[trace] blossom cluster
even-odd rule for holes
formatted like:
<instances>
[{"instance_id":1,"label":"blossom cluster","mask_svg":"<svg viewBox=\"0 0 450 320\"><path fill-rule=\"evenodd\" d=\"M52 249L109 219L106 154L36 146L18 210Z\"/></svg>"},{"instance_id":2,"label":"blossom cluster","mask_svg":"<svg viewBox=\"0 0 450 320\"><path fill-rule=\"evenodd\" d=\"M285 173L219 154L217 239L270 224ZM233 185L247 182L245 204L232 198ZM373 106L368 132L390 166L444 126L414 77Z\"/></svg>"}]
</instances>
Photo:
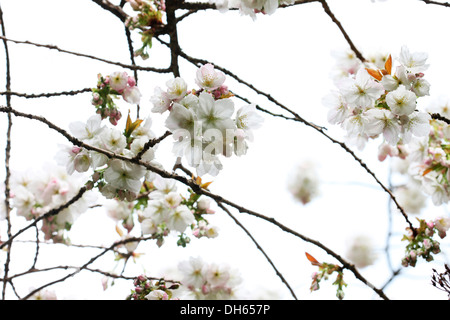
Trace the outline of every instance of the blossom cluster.
<instances>
[{"instance_id":1,"label":"blossom cluster","mask_svg":"<svg viewBox=\"0 0 450 320\"><path fill-rule=\"evenodd\" d=\"M179 284L175 283L167 287L167 283L164 279L156 280L152 280L144 275L140 275L133 281L134 287L131 293L127 298L127 300L178 300L175 298L173 298L173 290L179 289Z\"/></svg>"},{"instance_id":2,"label":"blossom cluster","mask_svg":"<svg viewBox=\"0 0 450 320\"><path fill-rule=\"evenodd\" d=\"M431 196L433 203L436 205L446 204L450 199L449 181L450 181L450 129L449 125L438 120L433 120L431 123L431 129L429 134L426 138L416 141L409 146L409 156L413 166L411 167L410 174L422 183L425 193Z\"/></svg>"},{"instance_id":3,"label":"blossom cluster","mask_svg":"<svg viewBox=\"0 0 450 320\"><path fill-rule=\"evenodd\" d=\"M28 298L28 300L58 300L56 293L54 291L45 289L43 289L35 293ZM34 288L31 288L29 292L34 291Z\"/></svg>"},{"instance_id":4,"label":"blossom cluster","mask_svg":"<svg viewBox=\"0 0 450 320\"><path fill-rule=\"evenodd\" d=\"M164 179L157 177L153 182L155 189L149 193L149 199L146 206L139 215L139 220L141 224L142 233L145 235L152 235L157 241L158 247L164 243L164 237L168 235L171 231L175 231L179 233L178 245L183 247L190 242L190 238L185 233L189 227L196 238L204 237L213 238L218 235L218 231L217 227L211 226L205 216L214 213L210 208L209 200L205 199L189 190L190 195L187 199L177 192L177 188L174 180Z\"/></svg>"},{"instance_id":5,"label":"blossom cluster","mask_svg":"<svg viewBox=\"0 0 450 320\"><path fill-rule=\"evenodd\" d=\"M266 14L270 15L274 13L282 5L291 5L295 3L295 0L211 0L210 2L214 3L220 11L224 12L230 9L239 9L240 14L249 16L255 20L258 13Z\"/></svg>"},{"instance_id":6,"label":"blossom cluster","mask_svg":"<svg viewBox=\"0 0 450 320\"><path fill-rule=\"evenodd\" d=\"M139 29L143 46L134 52L135 56L139 56L144 59L148 59L149 55L148 51L152 46L152 39L155 34L164 27L163 19L163 14L165 11L165 0L127 0L127 1L135 12L139 12L136 16L127 18L125 25L131 30Z\"/></svg>"},{"instance_id":7,"label":"blossom cluster","mask_svg":"<svg viewBox=\"0 0 450 320\"><path fill-rule=\"evenodd\" d=\"M430 130L427 136L412 140L408 145L399 144L395 147L384 144L380 146L379 159L382 161L388 156L397 158L397 165L394 169L408 178L407 183L396 190L396 194L402 205L411 213L419 213L421 209L425 206L425 195L430 196L434 205L438 206L447 203L450 199L449 181L450 175L450 127L446 122L436 119L430 119ZM443 117L448 116L448 108L446 104L435 107L434 103L428 110L433 110Z\"/></svg>"},{"instance_id":8,"label":"blossom cluster","mask_svg":"<svg viewBox=\"0 0 450 320\"><path fill-rule=\"evenodd\" d=\"M181 283L183 287L188 289L190 295L199 300L226 300L235 298L238 287L242 280L238 273L227 265L221 265L214 263L205 263L201 257L194 258L192 256L190 259L179 263L178 268L183 275Z\"/></svg>"},{"instance_id":9,"label":"blossom cluster","mask_svg":"<svg viewBox=\"0 0 450 320\"><path fill-rule=\"evenodd\" d=\"M398 202L403 209L409 214L420 214L425 207L427 199L426 195L423 191L424 189L422 186L421 182L415 179L408 174L404 174L407 175L407 181L403 185L397 186L394 191L394 194Z\"/></svg>"},{"instance_id":10,"label":"blossom cluster","mask_svg":"<svg viewBox=\"0 0 450 320\"><path fill-rule=\"evenodd\" d=\"M76 172L83 173L93 169L92 178L88 185L91 188L97 187L104 196L109 199L116 198L133 200L141 190L143 179L154 173L141 166L117 159L110 159L103 153L86 149L75 145L71 146L63 145L56 158L59 164L66 167L69 174ZM140 159L154 165L160 165L153 161L156 146L143 150L146 143L155 136L151 128L152 123L151 119L131 121L130 115L128 115L125 131L102 124L101 115L97 114L90 117L86 123L79 121L71 123L69 128L74 137L91 146L119 155L132 158L138 155L141 151L145 151Z\"/></svg>"},{"instance_id":11,"label":"blossom cluster","mask_svg":"<svg viewBox=\"0 0 450 320\"><path fill-rule=\"evenodd\" d=\"M306 252L306 256L313 266L317 266L319 268L318 272L314 272L311 277L312 277L312 283L310 288L311 292L316 291L320 289L320 282L323 280L328 280L329 276L335 272L338 274L333 284L337 286L337 291L336 295L338 299L342 300L345 295L343 289L344 286L347 286L343 279L343 272L342 267L334 264L325 263L321 263L317 261L314 257L307 253Z\"/></svg>"},{"instance_id":12,"label":"blossom cluster","mask_svg":"<svg viewBox=\"0 0 450 320\"><path fill-rule=\"evenodd\" d=\"M214 238L218 236L218 228L211 225L205 216L215 213L210 207L210 200L194 193L189 189L190 194L187 198L177 191L175 180L162 178L158 175L151 181L145 181L144 184L145 191L138 196L136 200L129 202L125 200L111 200L107 205L107 210L109 217L118 222L127 230L127 236L131 235L137 223L139 225L140 233L145 236L150 236L156 240L156 244L160 247L164 244L165 238L172 233L176 233L178 237L177 245L185 247L191 240L187 233L189 231L197 238ZM131 253L137 245L137 242L132 242L127 250Z\"/></svg>"},{"instance_id":13,"label":"blossom cluster","mask_svg":"<svg viewBox=\"0 0 450 320\"><path fill-rule=\"evenodd\" d=\"M402 240L408 241L408 245L406 247L406 254L402 261L402 265L406 267L409 266L415 266L419 257L421 257L427 261L431 261L435 258L431 255L440 253L440 243L432 238L437 233L442 240L445 237L447 232L450 227L450 218L440 217L428 222L422 219L418 219L420 223L420 227L416 229L416 235L408 228L409 234L404 236Z\"/></svg>"},{"instance_id":14,"label":"blossom cluster","mask_svg":"<svg viewBox=\"0 0 450 320\"><path fill-rule=\"evenodd\" d=\"M165 123L166 127L173 133L174 142L173 151L176 156L187 160L190 166L196 168L198 177L208 173L215 177L223 167L219 156L229 157L234 154L238 156L246 154L248 147L248 141L253 141L253 130L261 126L263 119L258 113L255 104L246 105L238 109L234 115L235 108L232 95L224 84L226 75L209 63L198 68L195 81L200 88L196 90L189 90L186 81L179 76L166 82L166 91L157 86L151 99L153 106L152 113L169 113Z\"/></svg>"},{"instance_id":15,"label":"blossom cluster","mask_svg":"<svg viewBox=\"0 0 450 320\"><path fill-rule=\"evenodd\" d=\"M140 194L134 201L130 202L124 200L114 199L107 203L107 213L110 218L119 223L127 230L126 236L121 235L124 239L130 236L136 229L137 224L139 231L143 236L151 236L151 238L156 240L156 244L160 247L165 243L165 239L171 234L177 234L178 238L177 245L184 247L191 241L189 231L195 238L214 238L218 236L218 227L211 225L205 216L215 213L210 207L210 200L196 194L189 189L190 194L187 198L177 191L177 187L174 180L161 178L159 175L154 180L144 182L146 191ZM136 249L138 242L132 242L128 244L127 249L130 254Z\"/></svg>"},{"instance_id":16,"label":"blossom cluster","mask_svg":"<svg viewBox=\"0 0 450 320\"><path fill-rule=\"evenodd\" d=\"M296 169L292 176L291 174L288 184L289 190L294 197L303 204L306 205L319 195L319 183L320 183L316 166L311 162L302 162Z\"/></svg>"},{"instance_id":17,"label":"blossom cluster","mask_svg":"<svg viewBox=\"0 0 450 320\"><path fill-rule=\"evenodd\" d=\"M31 220L36 219L44 215L53 209L56 209L65 204L77 194L83 184L80 180L73 176L68 175L65 168L49 164L42 169L40 173L20 172L14 173L11 178L11 187L10 194L12 207L18 216L22 216L27 220ZM57 215L45 217L41 226L41 230L44 234L45 240L51 240L56 243L69 241L66 234L78 217L94 204L96 197L94 193L88 191L78 200L68 207L62 210Z\"/></svg>"},{"instance_id":18,"label":"blossom cluster","mask_svg":"<svg viewBox=\"0 0 450 320\"><path fill-rule=\"evenodd\" d=\"M367 236L361 235L354 238L351 243L347 250L347 254L346 255L349 260L354 263L357 268L364 268L373 264L377 257L374 250L371 240Z\"/></svg>"},{"instance_id":19,"label":"blossom cluster","mask_svg":"<svg viewBox=\"0 0 450 320\"><path fill-rule=\"evenodd\" d=\"M145 167L125 160L118 159L114 157L110 158L96 149L100 149L130 159L140 156L139 159L161 169L161 165L154 160L157 144L151 142L156 137L151 129L152 121L150 117L145 120L138 119L132 122L129 112L124 130L120 130L113 122L113 126L104 123L101 115L97 113L89 118L86 123L78 121L69 124L70 131L74 137L93 148L86 148L74 145L70 146L63 145L56 157L57 162L66 168L69 175L76 173L90 173L91 177L86 183L87 189L98 189L105 198L111 201L108 206L108 213L127 230L127 238L137 223L143 236L149 235L157 240L158 247L163 244L165 238L172 232L178 232L179 236L178 245L183 246L190 242L190 238L186 235L186 230L192 231L192 235L198 238L204 237L211 238L216 237L218 233L217 227L211 226L205 216L214 212L210 207L209 201L190 191L189 197L184 197L178 192L175 180L163 178ZM122 92L130 87L129 78L126 82L125 73L117 72L118 77L124 81L115 80L109 76L108 86L112 86L116 92ZM127 242L127 250L132 252L139 242ZM199 176L196 181L202 188L206 188L210 183L201 183ZM122 87L118 87L118 83L122 83ZM124 85L126 89L120 90Z\"/></svg>"},{"instance_id":20,"label":"blossom cluster","mask_svg":"<svg viewBox=\"0 0 450 320\"><path fill-rule=\"evenodd\" d=\"M114 101L116 99L120 96L127 102L131 104L139 104L141 96L140 91L136 85L136 81L134 77L129 75L125 72L118 71L104 77L100 73L98 76L97 87L92 89L92 104L96 107L98 115L99 113L102 119L108 118L112 125L116 125L123 115L118 109Z\"/></svg>"},{"instance_id":21,"label":"blossom cluster","mask_svg":"<svg viewBox=\"0 0 450 320\"><path fill-rule=\"evenodd\" d=\"M386 60L384 66L380 69L378 59L378 65L369 63L363 63L351 56L339 61L339 70L349 72L346 76L335 78L338 90L324 98L324 104L329 107L328 120L331 124L337 124L346 130L347 138L349 142L356 145L359 149L363 149L368 140L382 136L388 144L395 147L399 144L407 144L412 141L413 137L425 137L429 134L431 117L428 113L417 110L417 99L424 96L429 95L430 84L424 78L424 71L429 67L426 63L427 53L410 53L407 47L403 46L397 60L399 64L394 69L391 55Z\"/></svg>"}]
</instances>

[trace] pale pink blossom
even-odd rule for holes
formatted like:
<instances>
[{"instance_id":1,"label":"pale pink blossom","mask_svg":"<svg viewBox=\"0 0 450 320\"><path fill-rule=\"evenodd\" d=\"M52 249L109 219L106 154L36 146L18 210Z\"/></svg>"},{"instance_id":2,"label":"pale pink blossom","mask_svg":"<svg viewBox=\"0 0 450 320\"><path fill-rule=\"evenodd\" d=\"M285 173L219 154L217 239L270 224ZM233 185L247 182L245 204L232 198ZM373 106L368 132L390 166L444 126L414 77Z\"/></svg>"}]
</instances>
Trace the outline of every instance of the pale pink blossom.
<instances>
[{"instance_id":1,"label":"pale pink blossom","mask_svg":"<svg viewBox=\"0 0 450 320\"><path fill-rule=\"evenodd\" d=\"M384 93L384 89L382 85L374 80L363 67L356 74L355 78L349 78L342 80L339 84L339 88L345 99L348 103L352 105L357 107L368 108L372 107L377 99Z\"/></svg>"},{"instance_id":2,"label":"pale pink blossom","mask_svg":"<svg viewBox=\"0 0 450 320\"><path fill-rule=\"evenodd\" d=\"M412 92L408 90L401 84L396 90L389 92L386 96L386 102L394 114L399 116L411 114L416 108L416 95Z\"/></svg>"},{"instance_id":3,"label":"pale pink blossom","mask_svg":"<svg viewBox=\"0 0 450 320\"><path fill-rule=\"evenodd\" d=\"M113 90L114 90L120 93L127 87L128 81L128 74L125 72L115 72L110 75L109 80L109 84Z\"/></svg>"},{"instance_id":4,"label":"pale pink blossom","mask_svg":"<svg viewBox=\"0 0 450 320\"><path fill-rule=\"evenodd\" d=\"M123 91L122 95L125 101L131 104L139 104L141 96L142 96L139 89L135 86L131 87L126 87Z\"/></svg>"},{"instance_id":5,"label":"pale pink blossom","mask_svg":"<svg viewBox=\"0 0 450 320\"><path fill-rule=\"evenodd\" d=\"M197 70L195 82L202 88L206 90L214 90L222 86L225 81L225 74L221 71L215 69L213 65L208 63L202 66Z\"/></svg>"}]
</instances>

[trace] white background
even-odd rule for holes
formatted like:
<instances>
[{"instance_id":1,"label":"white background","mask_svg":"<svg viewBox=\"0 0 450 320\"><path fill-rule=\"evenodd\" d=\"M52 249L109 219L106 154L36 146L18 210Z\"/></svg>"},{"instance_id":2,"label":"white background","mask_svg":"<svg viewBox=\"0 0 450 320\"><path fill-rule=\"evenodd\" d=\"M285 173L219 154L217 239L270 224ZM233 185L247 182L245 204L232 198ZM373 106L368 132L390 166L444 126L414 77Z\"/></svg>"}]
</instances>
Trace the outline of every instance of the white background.
<instances>
[{"instance_id":1,"label":"white background","mask_svg":"<svg viewBox=\"0 0 450 320\"><path fill-rule=\"evenodd\" d=\"M316 240L343 256L352 237L363 234L373 239L379 257L375 265L361 270L362 274L378 288L390 278L385 254L388 220L388 197L365 170L354 161L351 156L312 129L298 123L264 115L265 125L258 131L246 157L224 160L224 168L210 187L211 191L246 207L271 217L304 235ZM221 13L210 10L192 15L178 25L178 36L184 52L194 57L205 59L228 69L314 123L328 127L328 134L342 142L343 131L326 123L326 109L321 103L322 97L335 88L329 76L334 64L331 52L348 49L348 45L337 27L325 13L319 2L276 11L272 16L259 15L256 21L237 12ZM450 26L450 8L427 5L420 1L392 0L373 3L369 0L329 1L329 5L363 55L379 50L397 55L404 44L412 50L429 52L427 79L431 84L431 96L420 100L424 107L447 94L450 51L444 35ZM56 45L61 48L130 64L124 28L118 19L89 0L72 0L1 0L8 38ZM144 254L125 274L132 276L140 274L143 267L148 275L175 277L178 262L200 254L206 262L227 263L239 271L243 279L244 297L292 299L291 295L253 243L221 210L210 221L220 226L220 236L214 240L194 239L188 248L176 248L175 237L159 249L153 241L137 249ZM57 92L96 86L97 73L107 74L121 69L111 65L42 48L9 43L12 66L12 91L27 93ZM305 258L305 250L321 261L334 262L333 258L320 249L283 232L271 224L233 211L236 217L248 228L292 286L299 299L335 299L335 290L330 281L321 283L321 291L310 293L311 274L316 270ZM13 170L40 169L45 162L52 161L60 143L67 143L59 134L36 122L14 117L11 164ZM95 111L90 103L90 93L75 96L35 99L12 98L12 106L21 111L41 115L65 129L72 120L84 121ZM384 291L390 299L446 299L446 295L430 285L431 267L442 271L450 241L444 239L442 246L444 253L438 256L434 265L421 262L414 268L405 269ZM85 271L75 278L48 288L56 291L59 299L123 299L132 289L132 281L117 281L115 286L104 292L101 286L101 276ZM106 217L103 209L94 209L82 215L72 228L71 237L74 244L109 244L119 238L114 230L114 222ZM321 196L305 206L294 200L287 190L287 180L297 165L308 158L320 167ZM40 267L47 265L81 265L98 251L70 249L64 246L41 245ZM142 93L141 116L152 115L156 135L164 133L164 116L151 114L150 98L156 86L164 87L171 76L140 72L138 85ZM364 152L356 152L386 185L389 163L376 160L378 141L371 141ZM405 244L399 240L407 224L394 207L394 234L391 240L393 267L399 268ZM346 299L378 299L374 292L346 271ZM277 106L227 77L228 88L275 113L282 112ZM137 60L138 64L166 68L170 62L169 50L155 42L148 61ZM26 270L32 263L33 251L25 245L15 245L13 249L16 270ZM51 279L41 274L17 282L16 289L23 297L32 285L36 287ZM157 158L170 171L175 160L170 153L171 141L167 138L158 150ZM195 67L180 57L182 77L194 88ZM113 271L113 257L107 254L105 259L93 266ZM445 212L445 208L435 208L431 203L422 217L434 217ZM0 119L1 136L6 132L7 122L4 114ZM5 78L0 76L0 88L5 88ZM130 105L120 104L125 115ZM16 229L23 225L23 220L17 219ZM139 47L139 37L134 36L135 47ZM0 67L0 74L5 74L4 61ZM0 223L2 237L7 228ZM0 150L4 150L5 140L1 139ZM238 99L235 106L244 105ZM0 59L5 60L2 48Z\"/></svg>"}]
</instances>

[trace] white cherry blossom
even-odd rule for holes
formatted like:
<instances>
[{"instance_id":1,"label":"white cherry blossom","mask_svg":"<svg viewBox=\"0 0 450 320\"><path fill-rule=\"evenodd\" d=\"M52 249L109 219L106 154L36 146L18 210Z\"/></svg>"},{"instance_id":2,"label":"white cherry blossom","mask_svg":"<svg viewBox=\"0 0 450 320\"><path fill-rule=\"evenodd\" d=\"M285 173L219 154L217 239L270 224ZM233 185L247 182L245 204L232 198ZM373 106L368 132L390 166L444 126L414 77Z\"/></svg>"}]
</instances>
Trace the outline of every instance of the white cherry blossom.
<instances>
[{"instance_id":1,"label":"white cherry blossom","mask_svg":"<svg viewBox=\"0 0 450 320\"><path fill-rule=\"evenodd\" d=\"M225 74L221 71L215 69L213 65L208 63L202 66L197 70L195 82L199 86L203 89L211 91L216 89L223 85L225 81Z\"/></svg>"},{"instance_id":2,"label":"white cherry blossom","mask_svg":"<svg viewBox=\"0 0 450 320\"><path fill-rule=\"evenodd\" d=\"M177 101L183 99L187 92L187 84L183 78L177 77L175 78L170 80L166 82L166 86L168 87L167 92L168 98L172 100L173 101Z\"/></svg>"},{"instance_id":3,"label":"white cherry blossom","mask_svg":"<svg viewBox=\"0 0 450 320\"><path fill-rule=\"evenodd\" d=\"M389 107L394 114L399 116L411 114L416 108L416 95L412 92L408 90L401 84L396 90L389 92L386 96L386 102Z\"/></svg>"},{"instance_id":4,"label":"white cherry blossom","mask_svg":"<svg viewBox=\"0 0 450 320\"><path fill-rule=\"evenodd\" d=\"M384 89L382 85L374 80L368 73L365 69L361 68L356 74L355 78L349 78L342 80L339 84L339 88L345 99L348 103L354 106L365 108L369 108L373 106L376 100L384 93Z\"/></svg>"},{"instance_id":5,"label":"white cherry blossom","mask_svg":"<svg viewBox=\"0 0 450 320\"><path fill-rule=\"evenodd\" d=\"M127 87L128 81L128 74L125 72L123 72L118 71L113 73L109 76L109 85L110 85L112 89L120 93Z\"/></svg>"},{"instance_id":6,"label":"white cherry blossom","mask_svg":"<svg viewBox=\"0 0 450 320\"><path fill-rule=\"evenodd\" d=\"M251 104L242 107L237 110L236 115L236 120L235 118L237 128L243 130L247 132L251 132L251 130L260 128L262 125L264 120L262 116L258 112L255 104Z\"/></svg>"},{"instance_id":7,"label":"white cherry blossom","mask_svg":"<svg viewBox=\"0 0 450 320\"><path fill-rule=\"evenodd\" d=\"M170 109L172 101L169 96L169 94L165 91L164 91L159 87L154 88L154 93L152 97L151 95L150 101L152 102L153 106L152 110L151 111L155 113L163 113L168 110Z\"/></svg>"},{"instance_id":8,"label":"white cherry blossom","mask_svg":"<svg viewBox=\"0 0 450 320\"><path fill-rule=\"evenodd\" d=\"M431 117L428 113L422 112L415 112L408 116L401 117L402 125L402 138L404 143L410 143L413 135L417 137L426 137L429 135L431 128L430 123Z\"/></svg>"},{"instance_id":9,"label":"white cherry blossom","mask_svg":"<svg viewBox=\"0 0 450 320\"><path fill-rule=\"evenodd\" d=\"M234 129L235 126L231 118L233 114L234 110L234 104L231 99L227 99L215 100L211 94L204 92L202 92L199 97L199 107L197 111L197 118L201 123L203 131L204 132L209 129L217 129L224 133L226 129Z\"/></svg>"},{"instance_id":10,"label":"white cherry blossom","mask_svg":"<svg viewBox=\"0 0 450 320\"><path fill-rule=\"evenodd\" d=\"M102 120L100 114L95 114L88 119L86 123L78 121L72 122L69 124L69 128L72 134L77 138L87 143L99 136L104 128L101 124Z\"/></svg>"},{"instance_id":11,"label":"white cherry blossom","mask_svg":"<svg viewBox=\"0 0 450 320\"><path fill-rule=\"evenodd\" d=\"M184 232L189 225L191 224L195 221L195 217L191 211L188 207L184 205L181 205L170 211L167 221L167 225L170 230L175 230L180 232Z\"/></svg>"},{"instance_id":12,"label":"white cherry blossom","mask_svg":"<svg viewBox=\"0 0 450 320\"><path fill-rule=\"evenodd\" d=\"M322 100L324 106L329 108L327 115L327 119L330 124L339 124L343 123L346 118L350 116L351 110L344 98L339 92L332 92L324 97Z\"/></svg>"},{"instance_id":13,"label":"white cherry blossom","mask_svg":"<svg viewBox=\"0 0 450 320\"><path fill-rule=\"evenodd\" d=\"M394 115L390 111L383 109L374 108L366 111L367 123L365 127L366 133L370 136L376 136L383 133L384 139L392 145L396 145L400 138L401 127Z\"/></svg>"},{"instance_id":14,"label":"white cherry blossom","mask_svg":"<svg viewBox=\"0 0 450 320\"><path fill-rule=\"evenodd\" d=\"M428 58L428 54L424 52L420 52L412 53L409 50L406 46L402 46L400 54L398 58L399 62L406 67L407 70L413 74L425 71L429 66L425 63Z\"/></svg>"},{"instance_id":15,"label":"white cherry blossom","mask_svg":"<svg viewBox=\"0 0 450 320\"><path fill-rule=\"evenodd\" d=\"M204 284L205 280L205 274L206 268L203 259L200 257L191 257L187 260L182 261L178 264L178 268L182 274L182 284L186 286L196 287L200 287Z\"/></svg>"},{"instance_id":16,"label":"white cherry blossom","mask_svg":"<svg viewBox=\"0 0 450 320\"><path fill-rule=\"evenodd\" d=\"M139 193L142 183L140 179L144 177L146 170L141 166L140 166L120 160L115 159L110 161L107 169L105 170L104 175L105 180L114 187L121 190L127 190L136 194Z\"/></svg>"}]
</instances>

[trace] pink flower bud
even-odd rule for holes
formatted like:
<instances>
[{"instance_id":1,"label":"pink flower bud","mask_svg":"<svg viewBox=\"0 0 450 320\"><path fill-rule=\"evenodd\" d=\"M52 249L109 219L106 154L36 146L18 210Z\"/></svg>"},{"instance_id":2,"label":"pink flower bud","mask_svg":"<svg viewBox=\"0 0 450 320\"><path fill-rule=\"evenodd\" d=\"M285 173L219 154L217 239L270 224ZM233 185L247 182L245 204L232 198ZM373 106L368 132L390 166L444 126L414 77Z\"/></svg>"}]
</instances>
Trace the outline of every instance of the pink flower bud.
<instances>
[{"instance_id":1,"label":"pink flower bud","mask_svg":"<svg viewBox=\"0 0 450 320\"><path fill-rule=\"evenodd\" d=\"M198 229L196 229L192 231L193 235L198 238L200 233L200 230Z\"/></svg>"},{"instance_id":2,"label":"pink flower bud","mask_svg":"<svg viewBox=\"0 0 450 320\"><path fill-rule=\"evenodd\" d=\"M432 244L430 240L429 239L425 239L423 242L423 244L426 250L429 250L431 248Z\"/></svg>"},{"instance_id":3,"label":"pink flower bud","mask_svg":"<svg viewBox=\"0 0 450 320\"><path fill-rule=\"evenodd\" d=\"M83 149L77 146L73 146L71 152L75 154L77 154L81 152L82 150Z\"/></svg>"},{"instance_id":4,"label":"pink flower bud","mask_svg":"<svg viewBox=\"0 0 450 320\"><path fill-rule=\"evenodd\" d=\"M118 123L118 122L115 118L111 117L110 116L109 120L112 125L116 126Z\"/></svg>"},{"instance_id":5,"label":"pink flower bud","mask_svg":"<svg viewBox=\"0 0 450 320\"><path fill-rule=\"evenodd\" d=\"M128 78L128 82L127 82L130 87L134 87L136 85L136 81L134 77L133 76L129 76Z\"/></svg>"},{"instance_id":6,"label":"pink flower bud","mask_svg":"<svg viewBox=\"0 0 450 320\"><path fill-rule=\"evenodd\" d=\"M210 291L209 285L208 287L205 283L203 286L202 284L202 293L205 295L207 295Z\"/></svg>"}]
</instances>

